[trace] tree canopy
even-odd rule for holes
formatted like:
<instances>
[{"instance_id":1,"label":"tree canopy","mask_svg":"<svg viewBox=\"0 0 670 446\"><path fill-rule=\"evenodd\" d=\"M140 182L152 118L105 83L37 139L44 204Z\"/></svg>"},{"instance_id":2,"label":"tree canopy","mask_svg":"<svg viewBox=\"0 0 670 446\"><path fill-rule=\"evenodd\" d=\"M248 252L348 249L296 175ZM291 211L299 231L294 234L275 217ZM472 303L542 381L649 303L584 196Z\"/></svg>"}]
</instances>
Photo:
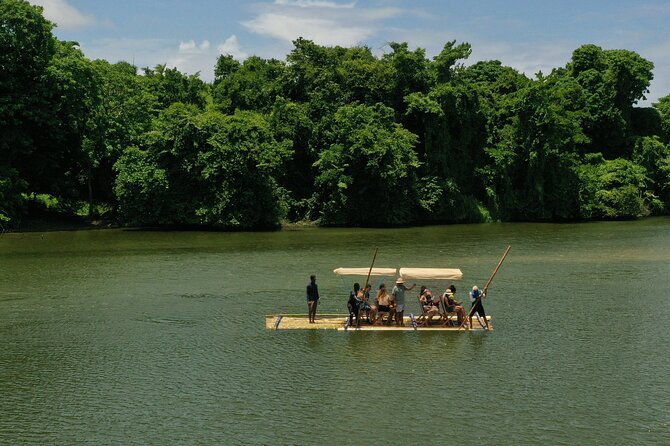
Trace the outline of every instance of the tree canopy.
<instances>
[{"instance_id":1,"label":"tree canopy","mask_svg":"<svg viewBox=\"0 0 670 446\"><path fill-rule=\"evenodd\" d=\"M300 37L284 61L251 56L241 62L226 54L212 61L215 77L211 83L166 66L137 68L129 63L87 59L76 42L60 41L52 35L53 24L43 18L42 9L23 0L3 0L0 4L0 220L5 228L46 207L70 215L104 216L124 225L174 225L228 229L276 228L284 221L310 220L325 225L384 226L448 222L515 221L552 221L631 218L667 213L670 208L670 94L649 107L640 107L653 77L653 63L627 49L605 49L588 43L575 49L568 64L531 78L495 59L469 63L472 47L466 42L448 41L434 58L404 42L390 42L380 56L367 47L326 47Z\"/></svg>"}]
</instances>

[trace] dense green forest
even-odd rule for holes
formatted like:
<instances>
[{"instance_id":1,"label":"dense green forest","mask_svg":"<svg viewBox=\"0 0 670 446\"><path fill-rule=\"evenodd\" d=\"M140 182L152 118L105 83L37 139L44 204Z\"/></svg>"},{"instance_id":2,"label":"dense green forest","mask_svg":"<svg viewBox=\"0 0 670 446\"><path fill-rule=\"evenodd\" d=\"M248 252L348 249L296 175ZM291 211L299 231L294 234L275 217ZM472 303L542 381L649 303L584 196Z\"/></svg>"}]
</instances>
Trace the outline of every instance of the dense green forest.
<instances>
[{"instance_id":1,"label":"dense green forest","mask_svg":"<svg viewBox=\"0 0 670 446\"><path fill-rule=\"evenodd\" d=\"M129 63L87 59L75 42L59 41L52 33L54 25L44 18L41 9L22 0L1 0L0 5L0 223L3 228L20 227L21 220L34 215L77 215L131 225L155 226L168 225L234 229L274 228L287 221L310 221L325 225L381 226L450 222L515 221L556 221L630 218L667 213L670 208L670 94L646 109L634 106L645 94L652 78L653 63L631 51L587 45L575 49L567 65L530 78L496 60L465 64L472 50L468 43L447 42L439 55L429 59L422 48L412 49L405 43L389 43L390 49L378 58L366 47L325 47L299 38L284 61L252 56L241 62L223 54L215 62L215 80L209 83L161 65L139 71Z\"/></svg>"}]
</instances>

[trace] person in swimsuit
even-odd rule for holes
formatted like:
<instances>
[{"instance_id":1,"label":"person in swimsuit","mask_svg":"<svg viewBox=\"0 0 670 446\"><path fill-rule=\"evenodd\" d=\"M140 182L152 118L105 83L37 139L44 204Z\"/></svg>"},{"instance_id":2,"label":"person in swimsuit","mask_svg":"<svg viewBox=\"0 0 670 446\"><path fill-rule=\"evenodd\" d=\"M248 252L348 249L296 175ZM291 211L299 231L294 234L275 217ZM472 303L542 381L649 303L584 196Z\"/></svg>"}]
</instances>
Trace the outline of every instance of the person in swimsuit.
<instances>
[{"instance_id":1,"label":"person in swimsuit","mask_svg":"<svg viewBox=\"0 0 670 446\"><path fill-rule=\"evenodd\" d=\"M444 294L442 297L447 313L451 313L455 312L457 315L457 319L459 328L467 316L466 315L464 308L459 301L455 300L454 295L454 291L452 291L452 287L455 291L455 287L452 286L446 289Z\"/></svg>"},{"instance_id":2,"label":"person in swimsuit","mask_svg":"<svg viewBox=\"0 0 670 446\"><path fill-rule=\"evenodd\" d=\"M388 323L390 324L393 316L393 312L390 305L391 303L391 299L389 294L383 282L379 287L376 298L377 306L377 316L374 322L376 324L382 324L384 316L388 316Z\"/></svg>"},{"instance_id":3,"label":"person in swimsuit","mask_svg":"<svg viewBox=\"0 0 670 446\"><path fill-rule=\"evenodd\" d=\"M367 321L370 325L374 319L377 310L375 305L370 304L370 293L372 286L368 283L365 288L359 292L361 302L359 306L359 317L362 317L364 313Z\"/></svg>"},{"instance_id":4,"label":"person in swimsuit","mask_svg":"<svg viewBox=\"0 0 670 446\"><path fill-rule=\"evenodd\" d=\"M421 286L419 298L420 299L423 311L427 319L425 319L425 325L430 325L430 322L435 315L439 313L439 306L438 308L439 301L434 303L432 293L425 286Z\"/></svg>"}]
</instances>

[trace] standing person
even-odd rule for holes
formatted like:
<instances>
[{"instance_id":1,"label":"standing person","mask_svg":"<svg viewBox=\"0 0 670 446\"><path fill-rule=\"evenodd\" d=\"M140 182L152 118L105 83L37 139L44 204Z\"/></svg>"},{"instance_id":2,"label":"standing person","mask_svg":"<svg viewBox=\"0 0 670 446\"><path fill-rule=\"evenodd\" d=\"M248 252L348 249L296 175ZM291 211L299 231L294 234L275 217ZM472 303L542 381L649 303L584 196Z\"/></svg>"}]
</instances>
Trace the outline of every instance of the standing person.
<instances>
[{"instance_id":1,"label":"standing person","mask_svg":"<svg viewBox=\"0 0 670 446\"><path fill-rule=\"evenodd\" d=\"M475 312L479 314L480 318L484 320L486 330L489 330L489 326L484 309L482 302L482 299L486 296L483 292L479 290L475 284L469 294L472 305L471 307L469 321L470 327L473 327L472 322L472 317Z\"/></svg>"},{"instance_id":2,"label":"standing person","mask_svg":"<svg viewBox=\"0 0 670 446\"><path fill-rule=\"evenodd\" d=\"M314 323L319 297L318 287L316 283L316 276L311 274L310 278L310 282L306 288L306 297L308 305L308 309L309 323Z\"/></svg>"},{"instance_id":3,"label":"standing person","mask_svg":"<svg viewBox=\"0 0 670 446\"><path fill-rule=\"evenodd\" d=\"M395 308L396 313L395 314L396 325L400 326L404 326L403 314L405 306L405 291L413 290L417 284L413 284L410 288L405 287L403 278L399 277L396 281L396 284L393 289L391 293Z\"/></svg>"}]
</instances>

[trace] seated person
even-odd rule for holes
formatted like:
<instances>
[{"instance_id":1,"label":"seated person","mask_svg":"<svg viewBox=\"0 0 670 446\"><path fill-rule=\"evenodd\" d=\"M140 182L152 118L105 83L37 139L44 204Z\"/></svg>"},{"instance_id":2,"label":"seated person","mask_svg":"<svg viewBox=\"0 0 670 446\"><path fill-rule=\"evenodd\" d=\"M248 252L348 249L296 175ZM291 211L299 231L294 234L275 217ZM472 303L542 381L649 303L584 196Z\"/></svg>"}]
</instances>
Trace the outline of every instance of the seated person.
<instances>
[{"instance_id":1,"label":"seated person","mask_svg":"<svg viewBox=\"0 0 670 446\"><path fill-rule=\"evenodd\" d=\"M358 326L360 322L359 317L359 312L360 302L358 296L360 292L360 283L354 283L352 292L350 291L349 297L347 305L349 312L349 326L353 325L353 318L356 317L356 325Z\"/></svg>"},{"instance_id":2,"label":"seated person","mask_svg":"<svg viewBox=\"0 0 670 446\"><path fill-rule=\"evenodd\" d=\"M432 293L425 286L421 286L419 297L422 306L423 312L426 317L424 325L429 325L431 320L435 315L439 313L439 301L434 303Z\"/></svg>"},{"instance_id":3,"label":"seated person","mask_svg":"<svg viewBox=\"0 0 670 446\"><path fill-rule=\"evenodd\" d=\"M377 311L377 307L375 305L371 305L369 301L370 296L370 292L372 287L369 283L363 290L359 291L358 296L360 301L359 308L359 317L361 317L364 313L368 323L372 323L375 317Z\"/></svg>"},{"instance_id":4,"label":"seated person","mask_svg":"<svg viewBox=\"0 0 670 446\"><path fill-rule=\"evenodd\" d=\"M462 324L466 317L465 309L459 301L455 300L454 296L454 292L455 288L452 284L450 287L446 289L444 295L442 296L443 300L447 313L456 313L457 315L458 327Z\"/></svg>"},{"instance_id":5,"label":"seated person","mask_svg":"<svg viewBox=\"0 0 670 446\"><path fill-rule=\"evenodd\" d=\"M377 306L377 316L373 322L375 324L380 324L384 322L384 316L388 316L387 322L389 323L393 319L394 311L391 307L391 298L383 282L379 287L376 298Z\"/></svg>"}]
</instances>

